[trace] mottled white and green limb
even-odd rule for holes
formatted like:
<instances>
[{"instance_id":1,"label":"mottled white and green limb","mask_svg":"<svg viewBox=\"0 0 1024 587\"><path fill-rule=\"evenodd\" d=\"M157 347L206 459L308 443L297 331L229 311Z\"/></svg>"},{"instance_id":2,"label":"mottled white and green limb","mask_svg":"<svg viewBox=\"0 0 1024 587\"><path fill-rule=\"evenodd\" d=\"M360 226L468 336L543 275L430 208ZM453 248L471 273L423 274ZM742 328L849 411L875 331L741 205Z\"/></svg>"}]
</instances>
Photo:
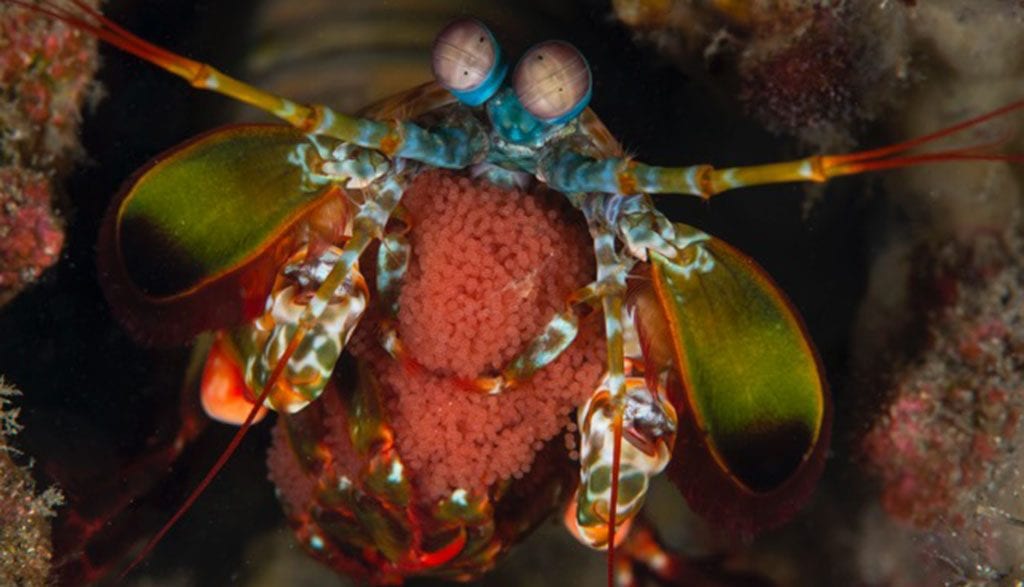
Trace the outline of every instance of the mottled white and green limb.
<instances>
[{"instance_id":1,"label":"mottled white and green limb","mask_svg":"<svg viewBox=\"0 0 1024 587\"><path fill-rule=\"evenodd\" d=\"M661 389L651 390L640 366L642 362L632 314L625 309L626 278L640 252L646 253L647 248L666 248L672 246L662 238L674 234L662 231L663 218L650 214L643 196L624 197L611 194L574 196L574 203L587 215L593 237L605 326L607 365L604 377L588 401L579 411L581 485L577 491L572 533L589 546L596 548L611 547L616 528L625 529L642 507L651 477L660 473L670 460L676 427L676 413ZM616 246L622 241L623 251Z\"/></svg>"},{"instance_id":2,"label":"mottled white and green limb","mask_svg":"<svg viewBox=\"0 0 1024 587\"><path fill-rule=\"evenodd\" d=\"M403 194L407 181L401 161L389 163L384 156L369 150L345 150L348 160L336 160L333 167L339 174L334 181L345 186L356 211L352 221L352 234L341 249L330 249L311 266L298 270L304 279L274 292L268 301L268 313L247 327L249 344L261 350L249 356L245 366L246 382L256 395L262 390L282 359L287 362L266 402L268 407L292 413L299 410L318 397L323 390L343 349L367 307L369 296L365 281L359 269L359 259L369 244L376 240L386 239L385 229ZM357 169L368 170L373 175L346 175ZM350 190L353 183L363 187L357 191Z\"/></svg>"},{"instance_id":3,"label":"mottled white and green limb","mask_svg":"<svg viewBox=\"0 0 1024 587\"><path fill-rule=\"evenodd\" d=\"M572 344L578 334L581 309L597 308L601 293L601 284L596 281L577 290L569 296L564 309L553 316L538 335L527 344L523 352L512 358L496 377L481 377L474 381L475 387L481 391L493 395L515 387L555 360Z\"/></svg>"},{"instance_id":4,"label":"mottled white and green limb","mask_svg":"<svg viewBox=\"0 0 1024 587\"><path fill-rule=\"evenodd\" d=\"M399 226L386 232L378 249L376 285L379 305L382 315L380 322L380 341L385 350L394 358L398 359L404 356L404 348L397 332L397 323L401 286L407 273L412 251L408 237L408 233L412 226L412 220L405 209L399 206L392 217Z\"/></svg>"}]
</instances>

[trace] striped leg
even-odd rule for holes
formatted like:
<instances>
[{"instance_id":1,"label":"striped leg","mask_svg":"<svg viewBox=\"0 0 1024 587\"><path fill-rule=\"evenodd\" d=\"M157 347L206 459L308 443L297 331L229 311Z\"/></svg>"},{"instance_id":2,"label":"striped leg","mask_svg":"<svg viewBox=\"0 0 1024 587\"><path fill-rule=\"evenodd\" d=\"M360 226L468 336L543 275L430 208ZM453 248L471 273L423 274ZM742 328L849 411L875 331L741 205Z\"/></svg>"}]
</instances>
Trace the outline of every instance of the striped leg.
<instances>
[{"instance_id":1,"label":"striped leg","mask_svg":"<svg viewBox=\"0 0 1024 587\"><path fill-rule=\"evenodd\" d=\"M629 266L615 249L615 234L604 228L594 226L595 248L598 264L598 281L607 285L602 296L607 344L607 372L588 402L579 410L581 482L574 504L575 514L569 519L571 532L585 544L594 548L611 548L625 535L628 525L641 508L650 478L663 470L671 455L677 421L674 410L660 389L650 390L640 363L626 357L626 343L635 340L632 316L624 312L625 281Z\"/></svg>"},{"instance_id":2,"label":"striped leg","mask_svg":"<svg viewBox=\"0 0 1024 587\"><path fill-rule=\"evenodd\" d=\"M353 233L342 249L331 248L314 262L294 267L290 272L291 283L274 291L268 302L268 309L263 316L236 332L233 337L246 358L244 366L246 383L257 396L283 357L287 362L266 402L268 407L295 413L321 394L341 352L366 308L369 296L366 284L359 270L358 261L366 247L375 240L383 238L386 224L402 197L405 181L399 173L390 171L364 188L353 222Z\"/></svg>"},{"instance_id":3,"label":"striped leg","mask_svg":"<svg viewBox=\"0 0 1024 587\"><path fill-rule=\"evenodd\" d=\"M382 315L380 323L380 341L385 350L395 359L401 359L405 357L403 345L397 334L396 326L399 307L399 297L403 280L408 269L411 253L411 245L408 239L408 233L411 228L411 219L404 208L400 207L394 212L393 219L399 219L400 227L394 230L390 230L382 237L377 259L377 292Z\"/></svg>"},{"instance_id":4,"label":"striped leg","mask_svg":"<svg viewBox=\"0 0 1024 587\"><path fill-rule=\"evenodd\" d=\"M581 309L589 307L596 308L601 296L601 282L594 282L573 293L568 299L564 310L554 315L539 335L529 342L525 350L511 360L497 377L481 377L473 381L473 386L480 391L493 395L514 387L533 376L536 372L548 365L564 352L575 339L578 332L579 320Z\"/></svg>"}]
</instances>

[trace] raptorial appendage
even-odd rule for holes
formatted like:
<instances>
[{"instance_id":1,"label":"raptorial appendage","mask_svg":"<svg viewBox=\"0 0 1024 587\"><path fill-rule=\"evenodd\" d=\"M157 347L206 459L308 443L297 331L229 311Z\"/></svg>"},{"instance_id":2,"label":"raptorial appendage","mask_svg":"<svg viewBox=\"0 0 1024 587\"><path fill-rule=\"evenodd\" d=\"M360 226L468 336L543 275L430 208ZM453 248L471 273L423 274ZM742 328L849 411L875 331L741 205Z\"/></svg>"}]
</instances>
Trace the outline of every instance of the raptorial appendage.
<instances>
[{"instance_id":1,"label":"raptorial appendage","mask_svg":"<svg viewBox=\"0 0 1024 587\"><path fill-rule=\"evenodd\" d=\"M630 523L641 510L651 478L662 472L670 460L675 440L677 421L675 410L662 389L649 387L637 362L627 359L624 406L618 408L609 388L607 375L594 394L579 411L578 418L581 439L580 452L581 484L574 501L575 515L565 521L571 532L585 544L594 548L606 548L609 542L610 516L612 505L612 485L615 472L614 444L616 435L621 435L621 452L619 457L615 503L617 524L615 541L620 542L629 531ZM620 409L622 414L621 424L616 425L616 414Z\"/></svg>"},{"instance_id":2,"label":"raptorial appendage","mask_svg":"<svg viewBox=\"0 0 1024 587\"><path fill-rule=\"evenodd\" d=\"M378 153L345 145L329 148L312 139L296 148L307 147L291 164L303 167L305 180L344 186L346 199L355 211L343 248L326 245L306 246L296 252L280 272L267 299L264 313L252 321L232 330L229 337L221 339L218 349L228 349L226 356L236 358L243 373L246 393L254 401L269 383L273 388L265 394L265 407L290 413L297 412L316 399L322 392L343 350L369 303L369 289L359 268L359 257L373 241L381 239L401 250L399 234L384 235L390 218L400 202L407 181L404 164L392 164ZM383 258L378 280L401 276L401 263L389 272L388 258ZM393 297L396 284L389 284L386 293Z\"/></svg>"},{"instance_id":3,"label":"raptorial appendage","mask_svg":"<svg viewBox=\"0 0 1024 587\"><path fill-rule=\"evenodd\" d=\"M279 411L293 413L303 408L320 395L343 349L363 314L369 301L369 290L356 264L327 303L318 321L308 330L293 353L275 387L267 397L266 406ZM300 263L286 265L268 300L267 312L253 322L232 331L231 338L236 344L240 356L246 357L244 366L245 382L250 390L261 390L297 330L317 288L332 266L340 260L342 250L331 247L311 264L300 264L308 250L300 250L294 259Z\"/></svg>"}]
</instances>

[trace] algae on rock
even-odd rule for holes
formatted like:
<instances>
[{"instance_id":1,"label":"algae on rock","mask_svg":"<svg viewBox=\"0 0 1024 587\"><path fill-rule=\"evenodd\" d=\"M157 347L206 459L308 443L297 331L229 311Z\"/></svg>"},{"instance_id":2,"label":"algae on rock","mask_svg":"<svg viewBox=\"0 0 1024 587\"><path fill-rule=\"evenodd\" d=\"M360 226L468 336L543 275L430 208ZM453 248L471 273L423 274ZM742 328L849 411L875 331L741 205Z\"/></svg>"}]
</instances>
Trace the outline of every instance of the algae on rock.
<instances>
[{"instance_id":1,"label":"algae on rock","mask_svg":"<svg viewBox=\"0 0 1024 587\"><path fill-rule=\"evenodd\" d=\"M28 469L17 464L21 453L9 444L10 440L21 429L16 419L20 410L12 406L12 399L21 393L0 378L0 584L15 586L32 586L48 584L52 554L51 535L51 519L55 514L55 508L63 503L62 495L56 488L50 487L37 494L35 483Z\"/></svg>"}]
</instances>

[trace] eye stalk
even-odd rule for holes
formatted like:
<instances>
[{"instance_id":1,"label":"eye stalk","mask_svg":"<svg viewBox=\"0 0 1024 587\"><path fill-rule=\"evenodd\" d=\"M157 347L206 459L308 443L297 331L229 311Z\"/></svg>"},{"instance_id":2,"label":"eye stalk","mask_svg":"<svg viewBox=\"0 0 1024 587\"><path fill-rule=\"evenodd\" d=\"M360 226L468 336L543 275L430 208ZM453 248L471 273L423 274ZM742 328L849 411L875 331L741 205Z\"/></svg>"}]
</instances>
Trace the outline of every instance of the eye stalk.
<instances>
[{"instance_id":1,"label":"eye stalk","mask_svg":"<svg viewBox=\"0 0 1024 587\"><path fill-rule=\"evenodd\" d=\"M570 120L578 115L589 104L592 88L592 76L586 60L574 46L564 41L553 40L541 43L528 50L520 60L513 74L512 86L519 100L528 112L539 119L550 124L559 124Z\"/></svg>"},{"instance_id":2,"label":"eye stalk","mask_svg":"<svg viewBox=\"0 0 1024 587\"><path fill-rule=\"evenodd\" d=\"M464 18L453 21L436 36L432 52L432 67L436 80L462 102L470 106L477 106L488 100L501 85L507 72L507 67L496 39L487 27L476 19Z\"/></svg>"}]
</instances>

